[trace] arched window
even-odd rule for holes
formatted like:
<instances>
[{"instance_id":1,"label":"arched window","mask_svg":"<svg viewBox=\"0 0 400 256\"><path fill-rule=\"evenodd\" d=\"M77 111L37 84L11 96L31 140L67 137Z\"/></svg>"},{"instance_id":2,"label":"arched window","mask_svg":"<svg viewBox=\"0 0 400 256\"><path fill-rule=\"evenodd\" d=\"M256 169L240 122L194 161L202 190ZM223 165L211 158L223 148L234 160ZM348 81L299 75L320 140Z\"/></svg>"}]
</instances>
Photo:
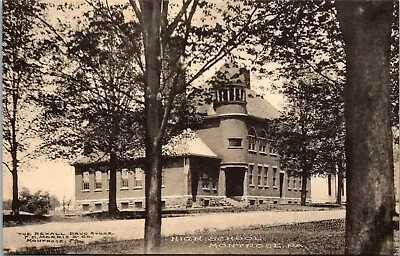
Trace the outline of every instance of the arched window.
<instances>
[{"instance_id":1,"label":"arched window","mask_svg":"<svg viewBox=\"0 0 400 256\"><path fill-rule=\"evenodd\" d=\"M256 151L256 132L254 127L250 127L249 131L248 132L248 142L249 140L248 149L250 151Z\"/></svg>"},{"instance_id":2,"label":"arched window","mask_svg":"<svg viewBox=\"0 0 400 256\"><path fill-rule=\"evenodd\" d=\"M262 129L259 135L259 152L262 153L267 153L266 148L267 141L266 140L266 132L263 128L263 131Z\"/></svg>"}]
</instances>

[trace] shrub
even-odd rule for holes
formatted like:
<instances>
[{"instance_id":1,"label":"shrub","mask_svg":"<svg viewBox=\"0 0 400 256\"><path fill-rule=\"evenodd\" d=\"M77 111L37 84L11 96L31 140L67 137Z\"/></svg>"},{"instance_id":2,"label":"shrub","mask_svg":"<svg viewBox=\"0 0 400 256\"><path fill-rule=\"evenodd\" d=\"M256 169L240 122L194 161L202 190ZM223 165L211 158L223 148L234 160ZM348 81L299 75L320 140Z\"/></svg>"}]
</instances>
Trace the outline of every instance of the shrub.
<instances>
[{"instance_id":1,"label":"shrub","mask_svg":"<svg viewBox=\"0 0 400 256\"><path fill-rule=\"evenodd\" d=\"M43 192L39 190L33 194L26 188L25 189L24 187L20 193L20 211L23 211L35 214L35 215L44 214L48 214L50 209L51 209L51 198L48 192Z\"/></svg>"}]
</instances>

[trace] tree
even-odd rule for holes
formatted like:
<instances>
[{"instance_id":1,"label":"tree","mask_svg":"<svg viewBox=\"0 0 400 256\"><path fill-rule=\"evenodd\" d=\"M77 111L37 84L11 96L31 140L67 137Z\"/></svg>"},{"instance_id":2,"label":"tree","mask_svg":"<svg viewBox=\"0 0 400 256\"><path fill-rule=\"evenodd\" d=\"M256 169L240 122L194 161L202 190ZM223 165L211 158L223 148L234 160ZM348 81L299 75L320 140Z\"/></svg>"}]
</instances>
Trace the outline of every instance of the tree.
<instances>
[{"instance_id":1,"label":"tree","mask_svg":"<svg viewBox=\"0 0 400 256\"><path fill-rule=\"evenodd\" d=\"M101 157L107 156L110 175L108 212L112 214L118 211L116 200L116 175L120 162L133 156L136 150L140 148L142 135L140 122L141 118L142 91L141 74L135 63L135 51L139 42L133 40L138 37L134 23L125 23L121 5L109 10L114 18L114 22L124 25L129 32L129 38L115 30L112 24L97 11L88 11L83 14L86 19L81 27L71 29L66 24L68 37L64 39L60 32L54 30L59 39L55 43L62 44L56 49L62 49L53 55L53 70L51 74L57 87L53 90L46 94L42 94L40 100L45 107L43 114L42 127L42 133L45 143L40 150L51 156L68 158L79 155L92 155L99 152Z\"/></svg>"},{"instance_id":2,"label":"tree","mask_svg":"<svg viewBox=\"0 0 400 256\"><path fill-rule=\"evenodd\" d=\"M326 86L322 78L308 73L305 74L299 74L299 78L294 81L287 82L283 86L282 93L286 96L287 102L280 118L275 121L272 134L273 144L280 156L279 161L281 168L286 170L289 175L297 176L301 178L301 204L306 205L307 185L308 179L314 174L319 174L334 173L337 159L341 152L343 142L340 138L338 133L342 124L339 119L341 112L341 98L340 87Z\"/></svg>"},{"instance_id":3,"label":"tree","mask_svg":"<svg viewBox=\"0 0 400 256\"><path fill-rule=\"evenodd\" d=\"M392 216L394 209L394 195L393 150L392 145L390 97L391 93L390 65L391 28L393 20L393 2L387 1L347 1L336 3L340 25L342 30L345 43L346 59L346 82L344 95L346 130L347 197L346 220L346 245L345 254L381 254L390 255L394 254Z\"/></svg>"},{"instance_id":4,"label":"tree","mask_svg":"<svg viewBox=\"0 0 400 256\"><path fill-rule=\"evenodd\" d=\"M46 41L41 39L39 35L45 34L36 18L37 15L43 15L47 5L35 0L28 0L18 1L8 0L3 2L3 58L3 150L6 154L3 160L3 165L12 173L13 187L13 196L12 209L14 214L18 214L19 210L18 193L18 173L24 157L27 157L28 145L31 139L35 137L37 120L35 116L35 108L32 104L32 96L37 94L43 83L42 79L43 75L41 68L43 66L41 61L47 50L48 45Z\"/></svg>"}]
</instances>

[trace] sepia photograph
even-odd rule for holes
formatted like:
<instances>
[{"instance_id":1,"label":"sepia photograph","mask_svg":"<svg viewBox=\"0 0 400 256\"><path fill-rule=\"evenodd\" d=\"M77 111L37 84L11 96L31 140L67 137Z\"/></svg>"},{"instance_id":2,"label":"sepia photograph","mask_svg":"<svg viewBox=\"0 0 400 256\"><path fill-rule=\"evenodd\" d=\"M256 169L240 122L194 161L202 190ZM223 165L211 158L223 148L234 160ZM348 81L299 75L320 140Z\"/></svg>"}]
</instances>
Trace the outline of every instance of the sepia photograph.
<instances>
[{"instance_id":1,"label":"sepia photograph","mask_svg":"<svg viewBox=\"0 0 400 256\"><path fill-rule=\"evenodd\" d=\"M2 0L2 188L3 202L2 254L6 255L221 254L294 255L344 255L357 254L380 255L400 255L399 86L399 2L371 0L304 1L288 0Z\"/></svg>"}]
</instances>

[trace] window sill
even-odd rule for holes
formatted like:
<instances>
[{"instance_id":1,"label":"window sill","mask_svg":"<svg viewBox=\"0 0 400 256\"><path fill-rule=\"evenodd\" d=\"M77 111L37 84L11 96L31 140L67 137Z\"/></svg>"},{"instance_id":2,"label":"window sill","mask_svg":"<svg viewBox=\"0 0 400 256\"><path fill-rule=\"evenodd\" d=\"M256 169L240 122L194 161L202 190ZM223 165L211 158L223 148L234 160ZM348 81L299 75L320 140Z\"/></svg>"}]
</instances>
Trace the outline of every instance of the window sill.
<instances>
[{"instance_id":1,"label":"window sill","mask_svg":"<svg viewBox=\"0 0 400 256\"><path fill-rule=\"evenodd\" d=\"M135 190L139 190L143 188L142 186L137 186L132 188Z\"/></svg>"},{"instance_id":2,"label":"window sill","mask_svg":"<svg viewBox=\"0 0 400 256\"><path fill-rule=\"evenodd\" d=\"M268 155L268 153L266 152L260 151L260 153L259 151L260 155Z\"/></svg>"},{"instance_id":3,"label":"window sill","mask_svg":"<svg viewBox=\"0 0 400 256\"><path fill-rule=\"evenodd\" d=\"M253 184L249 184L249 187L254 187L254 185Z\"/></svg>"},{"instance_id":4,"label":"window sill","mask_svg":"<svg viewBox=\"0 0 400 256\"><path fill-rule=\"evenodd\" d=\"M261 185L256 186L259 188L263 188L263 186Z\"/></svg>"},{"instance_id":5,"label":"window sill","mask_svg":"<svg viewBox=\"0 0 400 256\"><path fill-rule=\"evenodd\" d=\"M202 190L206 191L210 191L210 189L208 188L202 188Z\"/></svg>"},{"instance_id":6,"label":"window sill","mask_svg":"<svg viewBox=\"0 0 400 256\"><path fill-rule=\"evenodd\" d=\"M297 189L294 189L294 191L297 191Z\"/></svg>"},{"instance_id":7,"label":"window sill","mask_svg":"<svg viewBox=\"0 0 400 256\"><path fill-rule=\"evenodd\" d=\"M279 155L275 153L270 153L269 152L270 156L277 157Z\"/></svg>"},{"instance_id":8,"label":"window sill","mask_svg":"<svg viewBox=\"0 0 400 256\"><path fill-rule=\"evenodd\" d=\"M243 147L241 146L229 146L228 149L243 149Z\"/></svg>"},{"instance_id":9,"label":"window sill","mask_svg":"<svg viewBox=\"0 0 400 256\"><path fill-rule=\"evenodd\" d=\"M264 189L269 189L269 186L264 186Z\"/></svg>"},{"instance_id":10,"label":"window sill","mask_svg":"<svg viewBox=\"0 0 400 256\"><path fill-rule=\"evenodd\" d=\"M255 150L250 150L249 148L248 152L252 154L257 154L257 151Z\"/></svg>"},{"instance_id":11,"label":"window sill","mask_svg":"<svg viewBox=\"0 0 400 256\"><path fill-rule=\"evenodd\" d=\"M90 190L88 189L83 189L85 190L81 190L81 192L90 192Z\"/></svg>"},{"instance_id":12,"label":"window sill","mask_svg":"<svg viewBox=\"0 0 400 256\"><path fill-rule=\"evenodd\" d=\"M291 191L293 189L291 188L287 188L288 191Z\"/></svg>"},{"instance_id":13,"label":"window sill","mask_svg":"<svg viewBox=\"0 0 400 256\"><path fill-rule=\"evenodd\" d=\"M129 190L129 187L123 187L121 188L119 189L121 190Z\"/></svg>"},{"instance_id":14,"label":"window sill","mask_svg":"<svg viewBox=\"0 0 400 256\"><path fill-rule=\"evenodd\" d=\"M101 192L103 190L101 189L96 189L93 191L97 192Z\"/></svg>"},{"instance_id":15,"label":"window sill","mask_svg":"<svg viewBox=\"0 0 400 256\"><path fill-rule=\"evenodd\" d=\"M272 188L276 190L279 188L275 186Z\"/></svg>"},{"instance_id":16,"label":"window sill","mask_svg":"<svg viewBox=\"0 0 400 256\"><path fill-rule=\"evenodd\" d=\"M219 190L216 188L211 189L214 191L215 191Z\"/></svg>"}]
</instances>

